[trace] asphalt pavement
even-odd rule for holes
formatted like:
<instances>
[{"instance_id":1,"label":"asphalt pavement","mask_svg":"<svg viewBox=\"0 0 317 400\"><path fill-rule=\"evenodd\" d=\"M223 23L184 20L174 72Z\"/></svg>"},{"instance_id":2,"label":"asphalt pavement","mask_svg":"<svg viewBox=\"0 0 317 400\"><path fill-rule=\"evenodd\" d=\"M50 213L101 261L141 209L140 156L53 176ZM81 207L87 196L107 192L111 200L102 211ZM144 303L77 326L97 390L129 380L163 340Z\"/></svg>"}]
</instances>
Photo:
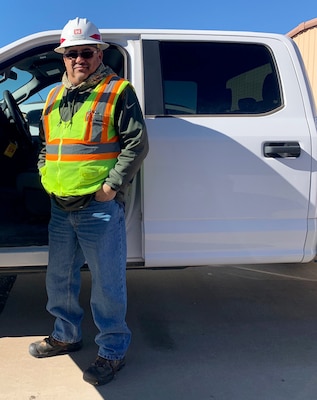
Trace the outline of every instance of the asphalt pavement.
<instances>
[{"instance_id":1,"label":"asphalt pavement","mask_svg":"<svg viewBox=\"0 0 317 400\"><path fill-rule=\"evenodd\" d=\"M73 354L44 359L35 359L28 354L28 346L30 342L41 339L51 333L53 321L46 311L45 273L18 275L0 317L0 400L92 400L96 399L119 400L317 400L317 262L306 265L200 267L177 270L128 270L128 288L129 298L128 323L133 333L133 340L127 356L127 365L109 385L96 388L81 380L83 371L94 359L98 350L93 340L96 332L89 309L90 277L88 272L81 273L83 279L81 301L86 313L83 323L84 345L82 350Z\"/></svg>"}]
</instances>

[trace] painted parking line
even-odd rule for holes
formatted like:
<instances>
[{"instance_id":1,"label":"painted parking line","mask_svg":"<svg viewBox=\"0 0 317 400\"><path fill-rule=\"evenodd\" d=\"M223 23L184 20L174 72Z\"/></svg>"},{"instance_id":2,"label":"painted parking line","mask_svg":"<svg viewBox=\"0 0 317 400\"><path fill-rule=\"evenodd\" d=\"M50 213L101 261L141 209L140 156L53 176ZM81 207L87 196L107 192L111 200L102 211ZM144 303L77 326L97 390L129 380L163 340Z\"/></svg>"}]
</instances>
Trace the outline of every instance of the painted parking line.
<instances>
[{"instance_id":1,"label":"painted parking line","mask_svg":"<svg viewBox=\"0 0 317 400\"><path fill-rule=\"evenodd\" d=\"M313 282L317 282L317 279L306 278L298 276L296 276L285 274L277 273L263 270L248 268L247 267L233 266L233 268L252 272L262 274L274 276L282 278L292 279L296 280Z\"/></svg>"}]
</instances>

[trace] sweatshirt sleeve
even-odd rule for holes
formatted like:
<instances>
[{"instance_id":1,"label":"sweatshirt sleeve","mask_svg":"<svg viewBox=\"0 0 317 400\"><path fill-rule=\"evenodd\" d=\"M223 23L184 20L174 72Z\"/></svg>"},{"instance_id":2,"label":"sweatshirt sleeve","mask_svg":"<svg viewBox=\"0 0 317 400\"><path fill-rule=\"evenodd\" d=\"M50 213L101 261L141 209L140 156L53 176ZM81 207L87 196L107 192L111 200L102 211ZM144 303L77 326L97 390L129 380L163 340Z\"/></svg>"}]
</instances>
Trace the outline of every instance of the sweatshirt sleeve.
<instances>
[{"instance_id":1,"label":"sweatshirt sleeve","mask_svg":"<svg viewBox=\"0 0 317 400\"><path fill-rule=\"evenodd\" d=\"M115 115L115 121L116 129L118 133L120 142L121 150L116 164L109 174L105 181L112 189L118 191L132 180L140 168L142 163L148 152L149 148L146 126L138 100L134 90L129 84L122 93L117 101Z\"/></svg>"}]
</instances>

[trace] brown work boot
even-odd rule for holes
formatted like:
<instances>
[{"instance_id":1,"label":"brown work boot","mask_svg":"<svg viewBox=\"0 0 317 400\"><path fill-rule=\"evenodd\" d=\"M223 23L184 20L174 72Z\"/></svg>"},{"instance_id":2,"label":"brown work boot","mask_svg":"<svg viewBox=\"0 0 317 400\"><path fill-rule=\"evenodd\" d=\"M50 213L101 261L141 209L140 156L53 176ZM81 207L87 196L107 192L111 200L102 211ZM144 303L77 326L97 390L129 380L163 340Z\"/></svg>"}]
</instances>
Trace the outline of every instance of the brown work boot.
<instances>
[{"instance_id":1,"label":"brown work boot","mask_svg":"<svg viewBox=\"0 0 317 400\"><path fill-rule=\"evenodd\" d=\"M98 356L94 363L88 368L84 371L83 378L85 381L93 385L98 386L103 385L111 381L114 377L117 371L123 368L125 364L125 358L118 360L109 360Z\"/></svg>"},{"instance_id":2,"label":"brown work boot","mask_svg":"<svg viewBox=\"0 0 317 400\"><path fill-rule=\"evenodd\" d=\"M51 336L40 341L38 341L30 344L29 349L29 353L33 356L37 358L42 358L66 354L79 350L82 346L82 341L74 343L66 343L58 341Z\"/></svg>"}]
</instances>

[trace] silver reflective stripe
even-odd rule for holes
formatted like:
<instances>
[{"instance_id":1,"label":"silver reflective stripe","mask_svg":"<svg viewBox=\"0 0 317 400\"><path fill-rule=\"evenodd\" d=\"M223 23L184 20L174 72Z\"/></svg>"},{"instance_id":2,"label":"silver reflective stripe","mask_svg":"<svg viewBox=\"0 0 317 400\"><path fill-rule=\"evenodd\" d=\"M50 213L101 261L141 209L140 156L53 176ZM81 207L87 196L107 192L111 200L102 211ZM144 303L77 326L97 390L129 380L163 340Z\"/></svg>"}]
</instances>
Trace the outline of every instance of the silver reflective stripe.
<instances>
[{"instance_id":1,"label":"silver reflective stripe","mask_svg":"<svg viewBox=\"0 0 317 400\"><path fill-rule=\"evenodd\" d=\"M100 142L101 138L102 130L100 129L100 125L102 124L105 112L106 107L109 100L109 98L113 90L114 85L120 80L122 80L118 77L115 77L110 80L105 89L99 100L95 110L94 111L92 127L92 133L91 140L94 142ZM108 118L111 118L110 114ZM105 127L106 130L109 127Z\"/></svg>"},{"instance_id":2,"label":"silver reflective stripe","mask_svg":"<svg viewBox=\"0 0 317 400\"><path fill-rule=\"evenodd\" d=\"M118 141L113 143L100 143L96 145L88 144L63 144L62 151L62 155L77 154L91 154L114 153L120 153L120 145ZM54 145L47 145L47 154L58 154L58 146Z\"/></svg>"},{"instance_id":3,"label":"silver reflective stripe","mask_svg":"<svg viewBox=\"0 0 317 400\"><path fill-rule=\"evenodd\" d=\"M106 90L102 95L99 102L98 103L93 115L91 140L94 142L100 142L102 138L102 132L103 130L101 126L103 122L105 111L106 106L110 96L110 92L106 91L110 85L106 85ZM108 129L107 125L104 129Z\"/></svg>"},{"instance_id":4,"label":"silver reflective stripe","mask_svg":"<svg viewBox=\"0 0 317 400\"><path fill-rule=\"evenodd\" d=\"M46 153L49 154L58 154L58 150L59 146L57 145L46 144Z\"/></svg>"}]
</instances>

